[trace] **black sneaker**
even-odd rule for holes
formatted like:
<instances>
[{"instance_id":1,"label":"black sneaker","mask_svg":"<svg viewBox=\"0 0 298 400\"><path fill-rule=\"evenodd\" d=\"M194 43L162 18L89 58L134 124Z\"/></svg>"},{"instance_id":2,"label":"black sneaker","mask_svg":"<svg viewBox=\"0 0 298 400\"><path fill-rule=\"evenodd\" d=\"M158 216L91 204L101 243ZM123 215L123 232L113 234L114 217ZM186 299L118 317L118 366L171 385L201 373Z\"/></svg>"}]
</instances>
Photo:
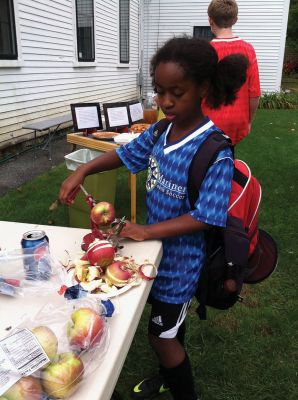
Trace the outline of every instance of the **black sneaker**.
<instances>
[{"instance_id":1,"label":"black sneaker","mask_svg":"<svg viewBox=\"0 0 298 400\"><path fill-rule=\"evenodd\" d=\"M131 395L132 399L151 399L155 397L168 391L169 391L169 389L165 383L163 377L159 375L152 376L154 377L144 379L133 388Z\"/></svg>"}]
</instances>

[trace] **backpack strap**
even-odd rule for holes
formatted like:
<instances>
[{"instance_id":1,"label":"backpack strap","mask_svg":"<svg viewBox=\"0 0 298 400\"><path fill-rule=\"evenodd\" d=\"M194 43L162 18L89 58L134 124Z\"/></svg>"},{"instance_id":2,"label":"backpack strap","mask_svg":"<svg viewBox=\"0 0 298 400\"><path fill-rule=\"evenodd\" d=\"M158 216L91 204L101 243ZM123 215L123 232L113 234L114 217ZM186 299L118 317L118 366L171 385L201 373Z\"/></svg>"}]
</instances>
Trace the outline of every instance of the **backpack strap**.
<instances>
[{"instance_id":1,"label":"backpack strap","mask_svg":"<svg viewBox=\"0 0 298 400\"><path fill-rule=\"evenodd\" d=\"M198 149L193 158L189 169L188 178L188 194L192 210L195 205L201 185L208 170L215 160L219 152L226 147L230 147L234 157L234 149L232 145L231 141L228 137L224 135L222 131L216 129L209 135L203 143Z\"/></svg>"},{"instance_id":2,"label":"backpack strap","mask_svg":"<svg viewBox=\"0 0 298 400\"><path fill-rule=\"evenodd\" d=\"M215 160L220 150L224 149L226 147L230 147L234 156L234 148L230 139L224 135L222 131L216 128L206 139L196 152L193 158L189 169L188 178L188 191L191 207L194 208L194 207L200 187L209 168ZM164 118L156 123L153 135L153 143L156 144L159 138L166 129L167 129L171 122Z\"/></svg>"},{"instance_id":3,"label":"backpack strap","mask_svg":"<svg viewBox=\"0 0 298 400\"><path fill-rule=\"evenodd\" d=\"M167 128L170 124L171 122L169 121L165 118L162 119L156 123L155 128L153 134L153 144L156 144L159 138L162 134Z\"/></svg>"}]
</instances>

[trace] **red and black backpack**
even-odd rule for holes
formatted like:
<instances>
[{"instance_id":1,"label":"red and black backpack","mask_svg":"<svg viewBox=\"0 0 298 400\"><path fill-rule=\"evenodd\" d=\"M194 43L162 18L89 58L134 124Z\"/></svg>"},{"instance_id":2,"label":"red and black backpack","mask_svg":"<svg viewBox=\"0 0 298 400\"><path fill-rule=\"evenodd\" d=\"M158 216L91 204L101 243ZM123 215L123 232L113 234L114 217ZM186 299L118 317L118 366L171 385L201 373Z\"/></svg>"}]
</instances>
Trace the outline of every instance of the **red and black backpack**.
<instances>
[{"instance_id":1,"label":"red and black backpack","mask_svg":"<svg viewBox=\"0 0 298 400\"><path fill-rule=\"evenodd\" d=\"M277 247L273 238L265 231L258 228L259 208L261 197L261 187L257 179L253 176L247 164L240 160L234 160L234 172L229 202L226 228L214 227L205 232L206 242L206 261L202 269L196 296L199 303L197 311L200 319L206 319L206 306L224 310L230 308L238 301L244 301L240 295L243 283L253 284L263 281L273 272L277 264ZM188 192L190 203L193 209L197 198L197 194L209 167L213 164L220 150L226 147L233 149L231 142L220 130L216 129L207 137L194 156L189 169L188 184ZM153 136L155 143L170 123L165 120L161 120L156 125Z\"/></svg>"}]
</instances>

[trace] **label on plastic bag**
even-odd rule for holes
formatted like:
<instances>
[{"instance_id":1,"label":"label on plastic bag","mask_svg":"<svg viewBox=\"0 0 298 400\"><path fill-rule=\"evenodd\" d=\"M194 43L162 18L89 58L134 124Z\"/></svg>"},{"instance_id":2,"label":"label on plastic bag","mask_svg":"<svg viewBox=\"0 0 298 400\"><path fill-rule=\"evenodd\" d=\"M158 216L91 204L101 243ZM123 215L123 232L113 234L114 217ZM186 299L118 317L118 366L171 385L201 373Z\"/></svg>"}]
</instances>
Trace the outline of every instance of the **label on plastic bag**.
<instances>
[{"instance_id":1,"label":"label on plastic bag","mask_svg":"<svg viewBox=\"0 0 298 400\"><path fill-rule=\"evenodd\" d=\"M50 361L47 355L32 332L27 329L21 329L8 337L0 341L0 396L5 393L8 389L24 376L27 376L32 374L39 369L43 367Z\"/></svg>"}]
</instances>

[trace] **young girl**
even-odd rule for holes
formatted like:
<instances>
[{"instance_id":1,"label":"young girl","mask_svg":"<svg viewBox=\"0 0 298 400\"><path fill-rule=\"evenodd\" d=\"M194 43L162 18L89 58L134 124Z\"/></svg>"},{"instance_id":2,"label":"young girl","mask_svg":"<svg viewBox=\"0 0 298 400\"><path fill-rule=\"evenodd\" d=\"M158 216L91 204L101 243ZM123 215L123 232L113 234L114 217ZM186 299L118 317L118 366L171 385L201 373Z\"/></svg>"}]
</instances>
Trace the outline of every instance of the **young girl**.
<instances>
[{"instance_id":1,"label":"young girl","mask_svg":"<svg viewBox=\"0 0 298 400\"><path fill-rule=\"evenodd\" d=\"M214 129L214 123L203 115L201 108L202 98L206 97L209 104L215 106L231 103L235 99L236 93L246 78L247 61L242 55L230 56L219 62L216 52L208 42L194 38L178 37L170 40L158 50L151 62L151 74L159 105L166 117L171 123L155 144L153 142L154 125L132 142L79 167L62 185L60 193L61 201L68 204L72 194L89 174L119 167L124 164L134 174L148 167L148 175L146 184L148 217L146 226L128 222L122 232L122 236L139 241L150 239L161 239L163 244L163 256L150 294L151 312L148 330L150 343L159 360L159 374L153 378L145 379L134 387L132 397L138 399L146 399L170 389L172 395L175 400L197 400L190 363L183 346L184 332L184 322L191 300L195 293L205 256L204 230L211 226L225 226L229 196L233 171L233 162L229 148L222 150L208 171L201 186L195 208L191 209L187 192L188 171L193 157L199 147Z\"/></svg>"}]
</instances>

